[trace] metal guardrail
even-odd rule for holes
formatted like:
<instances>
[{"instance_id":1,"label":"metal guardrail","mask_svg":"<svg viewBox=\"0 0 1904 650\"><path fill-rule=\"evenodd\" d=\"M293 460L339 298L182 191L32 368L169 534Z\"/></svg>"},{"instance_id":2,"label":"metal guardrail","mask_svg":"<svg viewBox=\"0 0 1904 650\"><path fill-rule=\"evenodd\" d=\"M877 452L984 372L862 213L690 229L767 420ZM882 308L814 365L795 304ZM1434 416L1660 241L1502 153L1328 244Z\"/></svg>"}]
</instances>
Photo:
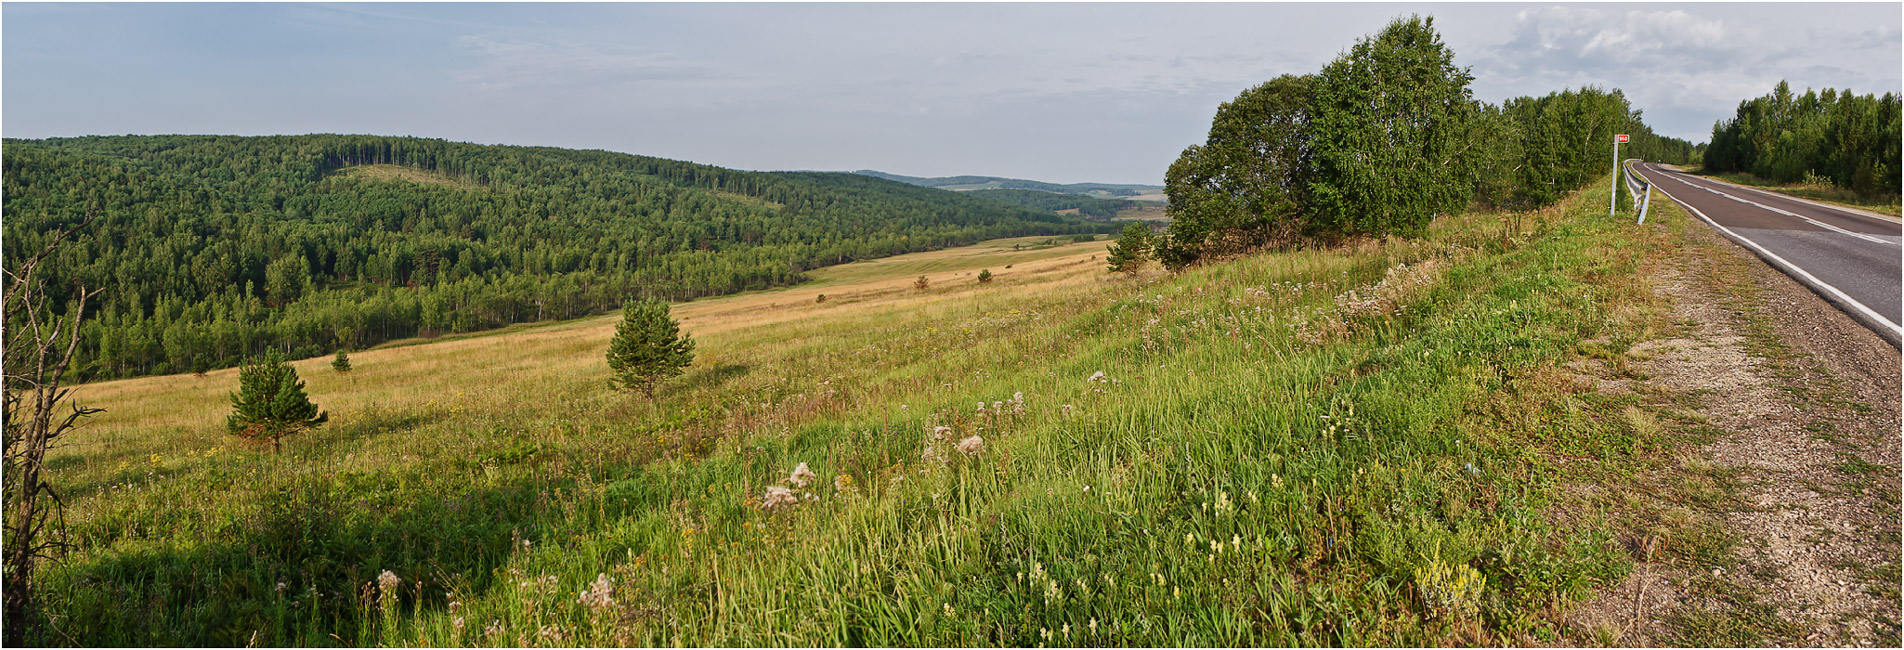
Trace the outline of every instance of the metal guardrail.
<instances>
[{"instance_id":1,"label":"metal guardrail","mask_svg":"<svg viewBox=\"0 0 1904 650\"><path fill-rule=\"evenodd\" d=\"M1637 208L1638 214L1636 225L1643 224L1649 208L1652 194L1652 184L1642 176L1632 171L1630 165L1641 159L1627 159L1622 166L1624 179L1631 196L1632 207Z\"/></svg>"}]
</instances>

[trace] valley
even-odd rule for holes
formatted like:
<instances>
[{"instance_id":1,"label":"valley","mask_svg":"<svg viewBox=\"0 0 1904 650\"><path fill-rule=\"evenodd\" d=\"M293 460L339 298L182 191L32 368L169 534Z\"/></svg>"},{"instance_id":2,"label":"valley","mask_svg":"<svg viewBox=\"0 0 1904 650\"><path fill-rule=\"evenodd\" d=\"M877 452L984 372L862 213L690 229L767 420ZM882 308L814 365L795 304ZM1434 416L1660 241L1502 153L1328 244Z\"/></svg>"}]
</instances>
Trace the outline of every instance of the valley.
<instances>
[{"instance_id":1,"label":"valley","mask_svg":"<svg viewBox=\"0 0 1904 650\"><path fill-rule=\"evenodd\" d=\"M1585 392L1562 368L1580 350L1619 351L1662 327L1660 305L1631 281L1671 231L1626 229L1591 217L1606 195L1589 190L1555 208L1510 221L1479 213L1438 223L1426 238L1264 254L1199 266L1180 275L1104 273L1101 241L1013 252L1014 240L833 267L815 285L685 303L677 309L701 348L695 366L651 402L608 389L601 353L611 322L591 319L358 353L348 374L313 359L294 363L331 422L271 453L239 445L217 428L231 372L144 378L80 386L78 399L107 409L56 455L77 550L46 574L86 644L189 643L509 645L557 634L568 643L1031 645L1070 633L1074 643L1415 644L1473 634L1523 640L1567 633L1544 609L1621 574L1618 541L1595 515L1555 521L1542 514L1567 502L1567 478L1629 465L1679 434L1627 425L1633 398ZM1447 590L1434 619L1402 616L1376 628L1315 628L1300 622L1325 610L1394 611L1415 597L1383 585L1426 580ZM820 476L797 508L762 507L761 493L803 462ZM1489 584L1486 600L1456 568L1478 562L1509 575L1541 571L1546 581ZM599 573L620 614L573 604ZM975 454L950 449L935 426L985 441ZM377 597L374 578L384 570L404 582L396 596ZM1248 610L1268 619L1204 618Z\"/></svg>"}]
</instances>

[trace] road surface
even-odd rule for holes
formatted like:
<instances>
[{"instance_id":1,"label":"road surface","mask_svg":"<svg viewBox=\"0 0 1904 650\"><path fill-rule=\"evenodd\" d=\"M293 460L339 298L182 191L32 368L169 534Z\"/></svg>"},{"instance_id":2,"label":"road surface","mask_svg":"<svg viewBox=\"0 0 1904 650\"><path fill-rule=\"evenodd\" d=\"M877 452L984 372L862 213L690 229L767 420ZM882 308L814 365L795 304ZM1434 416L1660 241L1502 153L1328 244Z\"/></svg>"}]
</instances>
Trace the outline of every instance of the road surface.
<instances>
[{"instance_id":1,"label":"road surface","mask_svg":"<svg viewBox=\"0 0 1904 650\"><path fill-rule=\"evenodd\" d=\"M1749 189L1667 169L1657 164L1640 162L1628 166L1666 195L1781 270L1799 280L1895 344L1904 338L1904 299L1904 266L1901 261L1900 237L1904 230L1898 221L1807 201L1768 191Z\"/></svg>"}]
</instances>

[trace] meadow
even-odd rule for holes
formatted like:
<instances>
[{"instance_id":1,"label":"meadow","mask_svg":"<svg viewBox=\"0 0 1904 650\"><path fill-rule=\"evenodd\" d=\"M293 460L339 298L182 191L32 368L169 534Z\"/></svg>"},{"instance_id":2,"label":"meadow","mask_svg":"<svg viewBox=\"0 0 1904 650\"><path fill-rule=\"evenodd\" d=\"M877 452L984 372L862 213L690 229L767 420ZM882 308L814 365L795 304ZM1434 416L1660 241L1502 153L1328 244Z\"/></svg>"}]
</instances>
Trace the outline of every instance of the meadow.
<instances>
[{"instance_id":1,"label":"meadow","mask_svg":"<svg viewBox=\"0 0 1904 650\"><path fill-rule=\"evenodd\" d=\"M1644 228L1603 216L1607 198L1588 189L1537 213L1469 213L1436 220L1425 237L1284 250L1129 276L1104 271L1104 240L1048 246L1036 237L817 269L813 284L676 305L699 346L694 367L650 400L609 390L603 353L614 321L599 317L439 341L406 341L352 354L355 370L336 374L323 357L294 363L331 422L287 442L282 453L242 445L221 431L234 370L82 385L77 399L104 408L52 461L75 550L44 570L54 645L1402 645L1536 643L1561 638L1557 612L1629 570L1618 517L1582 495L1676 444L1633 394L1599 394L1574 365L1595 358L1619 372L1622 351L1670 326L1644 278L1682 223L1669 205Z\"/></svg>"}]
</instances>

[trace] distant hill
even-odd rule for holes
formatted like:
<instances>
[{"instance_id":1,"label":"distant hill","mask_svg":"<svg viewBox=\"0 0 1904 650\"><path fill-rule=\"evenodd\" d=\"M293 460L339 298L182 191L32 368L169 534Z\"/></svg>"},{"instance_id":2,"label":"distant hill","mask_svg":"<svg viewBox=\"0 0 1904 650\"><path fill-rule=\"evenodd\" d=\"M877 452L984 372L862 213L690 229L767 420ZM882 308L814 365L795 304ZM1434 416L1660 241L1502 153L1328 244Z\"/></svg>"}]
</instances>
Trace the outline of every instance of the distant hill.
<instances>
[{"instance_id":1,"label":"distant hill","mask_svg":"<svg viewBox=\"0 0 1904 650\"><path fill-rule=\"evenodd\" d=\"M946 177L917 177L894 174L872 170L859 170L852 173L926 187L956 191L991 190L1005 189L1028 190L1109 198L1158 201L1162 200L1163 187L1158 185L1089 183L1058 184L1032 180L1000 177L967 175Z\"/></svg>"},{"instance_id":2,"label":"distant hill","mask_svg":"<svg viewBox=\"0 0 1904 650\"><path fill-rule=\"evenodd\" d=\"M847 173L761 173L604 151L484 145L405 137L306 135L261 137L137 136L4 141L4 256L9 270L58 231L96 212L98 219L40 268L53 304L62 305L75 285L106 288L88 308L76 367L97 378L222 368L271 347L298 358L369 346L382 341L602 313L637 295L685 299L798 283L814 267L1016 236L1108 232L1109 226L1034 208Z\"/></svg>"},{"instance_id":3,"label":"distant hill","mask_svg":"<svg viewBox=\"0 0 1904 650\"><path fill-rule=\"evenodd\" d=\"M1086 194L1060 193L1036 190L1014 189L984 189L967 191L968 195L1002 202L1014 205L1062 213L1074 213L1091 218L1108 220L1118 216L1120 212L1145 205L1133 200L1094 197Z\"/></svg>"}]
</instances>

